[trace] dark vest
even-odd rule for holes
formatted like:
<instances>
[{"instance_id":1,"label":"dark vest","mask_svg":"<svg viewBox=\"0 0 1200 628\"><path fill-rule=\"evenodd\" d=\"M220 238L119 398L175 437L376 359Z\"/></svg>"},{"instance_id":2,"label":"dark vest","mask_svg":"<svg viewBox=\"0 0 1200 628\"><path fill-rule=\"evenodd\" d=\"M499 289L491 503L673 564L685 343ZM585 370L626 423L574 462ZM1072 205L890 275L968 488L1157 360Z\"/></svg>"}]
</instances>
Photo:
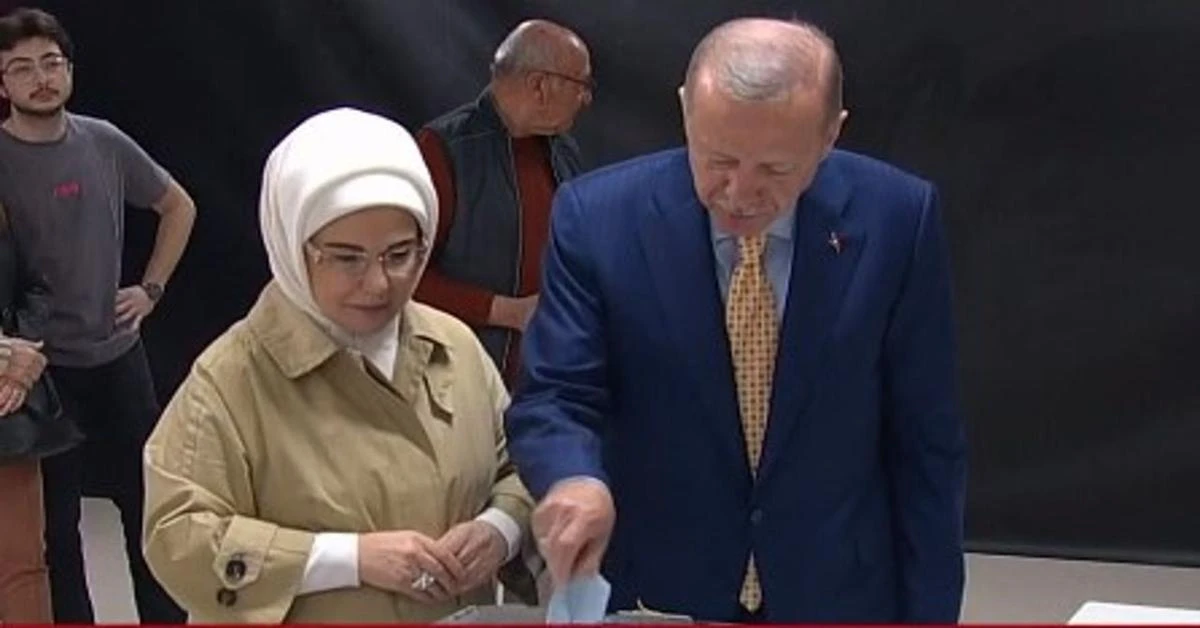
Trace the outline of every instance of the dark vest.
<instances>
[{"instance_id":1,"label":"dark vest","mask_svg":"<svg viewBox=\"0 0 1200 628\"><path fill-rule=\"evenodd\" d=\"M438 135L443 142L453 174L457 201L452 224L444 245L433 262L447 277L486 289L503 296L516 296L521 279L521 261L526 254L541 255L541 251L524 252L522 240L522 214L510 137L495 107L490 91L485 90L476 100L449 112L428 123L426 127ZM558 185L581 172L581 162L576 142L566 135L548 137L552 169ZM499 369L503 370L506 353L515 333L504 328L484 327L475 330L485 348Z\"/></svg>"}]
</instances>

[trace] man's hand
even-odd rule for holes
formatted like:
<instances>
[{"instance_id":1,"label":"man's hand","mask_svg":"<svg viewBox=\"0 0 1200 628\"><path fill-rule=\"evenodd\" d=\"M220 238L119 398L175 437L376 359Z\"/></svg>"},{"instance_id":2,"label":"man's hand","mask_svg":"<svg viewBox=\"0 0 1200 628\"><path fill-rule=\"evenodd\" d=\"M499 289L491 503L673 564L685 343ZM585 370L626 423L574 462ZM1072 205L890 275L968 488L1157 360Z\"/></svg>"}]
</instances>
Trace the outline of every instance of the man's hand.
<instances>
[{"instance_id":1,"label":"man's hand","mask_svg":"<svg viewBox=\"0 0 1200 628\"><path fill-rule=\"evenodd\" d=\"M116 323L118 327L128 326L134 330L138 330L142 321L154 310L155 303L141 286L132 286L118 290L116 301Z\"/></svg>"},{"instance_id":2,"label":"man's hand","mask_svg":"<svg viewBox=\"0 0 1200 628\"><path fill-rule=\"evenodd\" d=\"M567 479L554 486L535 510L532 520L532 527L540 552L545 559L555 588L562 586L573 576L599 573L600 564L610 539L615 521L615 508L609 489L601 482L591 478Z\"/></svg>"},{"instance_id":3,"label":"man's hand","mask_svg":"<svg viewBox=\"0 0 1200 628\"><path fill-rule=\"evenodd\" d=\"M481 586L497 573L507 555L508 545L500 530L485 521L470 521L453 526L437 543L440 547L456 557L465 569L465 577L459 584L458 593L466 593Z\"/></svg>"},{"instance_id":4,"label":"man's hand","mask_svg":"<svg viewBox=\"0 0 1200 628\"><path fill-rule=\"evenodd\" d=\"M493 300L489 320L494 325L524 332L536 308L538 301L537 294L519 298L496 296Z\"/></svg>"},{"instance_id":5,"label":"man's hand","mask_svg":"<svg viewBox=\"0 0 1200 628\"><path fill-rule=\"evenodd\" d=\"M361 583L383 590L395 592L420 602L429 603L445 601L455 595L466 575L461 562L432 539L422 534L411 531L390 531L364 534L359 536L359 573ZM420 584L426 573L432 580L426 584Z\"/></svg>"}]
</instances>

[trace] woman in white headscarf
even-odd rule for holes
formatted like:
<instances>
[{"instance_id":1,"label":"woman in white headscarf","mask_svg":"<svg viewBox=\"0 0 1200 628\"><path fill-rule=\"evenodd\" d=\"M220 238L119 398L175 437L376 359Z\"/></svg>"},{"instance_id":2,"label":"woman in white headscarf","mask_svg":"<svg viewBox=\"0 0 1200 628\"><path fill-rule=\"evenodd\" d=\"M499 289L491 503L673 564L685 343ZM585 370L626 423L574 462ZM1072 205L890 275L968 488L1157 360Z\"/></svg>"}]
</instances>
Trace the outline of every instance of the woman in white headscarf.
<instances>
[{"instance_id":1,"label":"woman in white headscarf","mask_svg":"<svg viewBox=\"0 0 1200 628\"><path fill-rule=\"evenodd\" d=\"M506 455L501 415L508 401L502 380L469 328L449 316L409 300L425 266L436 219L436 194L415 142L404 128L379 116L340 108L314 116L292 131L274 150L266 163L261 198L261 226L274 278L250 312L204 351L168 406L144 451L147 488L145 555L154 574L195 622L397 622L437 620L464 606L491 601L497 568L518 554L532 504Z\"/></svg>"}]
</instances>

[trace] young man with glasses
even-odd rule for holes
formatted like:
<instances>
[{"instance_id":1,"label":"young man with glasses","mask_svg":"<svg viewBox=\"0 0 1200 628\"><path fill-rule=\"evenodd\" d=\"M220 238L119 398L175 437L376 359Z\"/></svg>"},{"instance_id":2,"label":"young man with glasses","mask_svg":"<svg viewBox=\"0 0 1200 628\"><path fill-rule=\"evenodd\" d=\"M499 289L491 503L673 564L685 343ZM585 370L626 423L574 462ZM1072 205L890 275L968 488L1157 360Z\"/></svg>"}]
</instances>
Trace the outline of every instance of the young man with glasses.
<instances>
[{"instance_id":1,"label":"young man with glasses","mask_svg":"<svg viewBox=\"0 0 1200 628\"><path fill-rule=\"evenodd\" d=\"M416 136L430 170L440 201L438 231L427 270L415 298L455 315L472 326L511 388L518 366L520 336L537 303L541 271L540 264L548 236L551 201L557 186L582 170L577 145L567 134L579 113L591 102L594 86L588 49L578 35L561 26L540 19L521 23L504 39L495 53L490 84L477 99L430 122Z\"/></svg>"},{"instance_id":2,"label":"young man with glasses","mask_svg":"<svg viewBox=\"0 0 1200 628\"><path fill-rule=\"evenodd\" d=\"M155 307L189 240L195 213L193 202L179 184L128 136L106 121L70 113L65 107L73 88L72 45L66 32L53 16L37 9L17 9L0 20L0 95L10 103L11 115L0 126L0 200L7 208L23 262L46 277L51 294L51 311L44 339L51 372L68 414L88 436L85 446L43 461L46 514L46 544L55 622L91 623L94 619L87 588L79 530L80 503L85 477L100 479L120 511L140 619L150 623L180 622L184 616L149 573L140 551L143 506L142 447L160 412L138 326ZM139 285L120 287L125 203L154 210L161 216L154 249Z\"/></svg>"}]
</instances>

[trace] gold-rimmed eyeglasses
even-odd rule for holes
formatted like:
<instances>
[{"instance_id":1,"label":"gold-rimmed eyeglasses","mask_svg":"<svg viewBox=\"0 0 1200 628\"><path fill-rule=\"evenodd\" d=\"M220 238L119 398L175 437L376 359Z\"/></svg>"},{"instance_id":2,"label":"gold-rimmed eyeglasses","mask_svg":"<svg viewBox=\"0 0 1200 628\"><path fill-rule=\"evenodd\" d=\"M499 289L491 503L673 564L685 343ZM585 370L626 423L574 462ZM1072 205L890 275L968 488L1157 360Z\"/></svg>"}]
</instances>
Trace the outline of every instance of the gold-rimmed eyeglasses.
<instances>
[{"instance_id":1,"label":"gold-rimmed eyeglasses","mask_svg":"<svg viewBox=\"0 0 1200 628\"><path fill-rule=\"evenodd\" d=\"M425 247L417 245L402 245L393 247L374 255L360 249L346 245L309 242L306 247L314 257L314 262L328 267L350 278L359 279L365 276L373 262L378 262L386 276L393 278L403 278L412 274L423 260L426 253Z\"/></svg>"},{"instance_id":2,"label":"gold-rimmed eyeglasses","mask_svg":"<svg viewBox=\"0 0 1200 628\"><path fill-rule=\"evenodd\" d=\"M36 60L28 58L19 58L11 60L3 69L3 74L10 77L14 80L23 83L29 83L36 79L39 69L45 76L57 76L63 74L72 65L69 58L59 53L50 53Z\"/></svg>"}]
</instances>

